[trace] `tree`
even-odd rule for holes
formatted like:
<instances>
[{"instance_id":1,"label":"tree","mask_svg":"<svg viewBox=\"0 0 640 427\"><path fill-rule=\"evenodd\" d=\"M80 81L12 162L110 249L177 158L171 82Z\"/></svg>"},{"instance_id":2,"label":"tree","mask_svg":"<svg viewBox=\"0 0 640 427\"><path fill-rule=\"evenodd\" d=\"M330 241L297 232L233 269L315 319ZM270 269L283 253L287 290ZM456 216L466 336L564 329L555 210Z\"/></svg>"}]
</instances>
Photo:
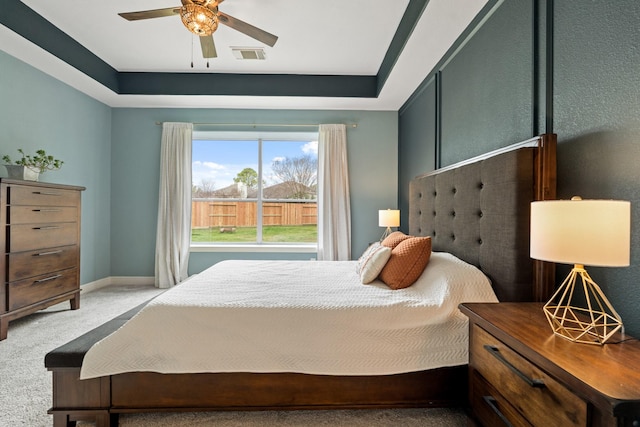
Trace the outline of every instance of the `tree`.
<instances>
[{"instance_id":1,"label":"tree","mask_svg":"<svg viewBox=\"0 0 640 427\"><path fill-rule=\"evenodd\" d=\"M258 181L258 174L254 169L250 168L246 168L239 172L236 178L234 178L234 183L241 183L245 185L248 189L252 189L257 187Z\"/></svg>"},{"instance_id":2,"label":"tree","mask_svg":"<svg viewBox=\"0 0 640 427\"><path fill-rule=\"evenodd\" d=\"M305 155L297 157L273 161L271 167L274 174L282 183L288 187L289 198L303 199L309 197L310 193L315 192L315 188L317 183L317 168L318 162L316 157L309 155Z\"/></svg>"},{"instance_id":3,"label":"tree","mask_svg":"<svg viewBox=\"0 0 640 427\"><path fill-rule=\"evenodd\" d=\"M192 197L200 198L204 198L213 197L215 190L215 181L210 179L203 179L200 185L193 186L192 193Z\"/></svg>"}]
</instances>

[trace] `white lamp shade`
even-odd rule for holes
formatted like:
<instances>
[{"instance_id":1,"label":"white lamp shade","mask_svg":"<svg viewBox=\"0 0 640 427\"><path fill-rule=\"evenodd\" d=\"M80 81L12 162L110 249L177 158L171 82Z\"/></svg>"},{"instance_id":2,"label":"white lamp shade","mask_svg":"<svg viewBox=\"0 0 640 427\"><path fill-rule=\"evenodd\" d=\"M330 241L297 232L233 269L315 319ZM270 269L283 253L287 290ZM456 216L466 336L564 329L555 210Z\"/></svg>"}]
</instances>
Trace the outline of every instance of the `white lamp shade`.
<instances>
[{"instance_id":1,"label":"white lamp shade","mask_svg":"<svg viewBox=\"0 0 640 427\"><path fill-rule=\"evenodd\" d=\"M628 266L630 262L630 202L613 200L556 200L533 202L531 206L530 256L535 259L568 264L578 264L594 266Z\"/></svg>"},{"instance_id":2,"label":"white lamp shade","mask_svg":"<svg viewBox=\"0 0 640 427\"><path fill-rule=\"evenodd\" d=\"M395 210L388 209L386 210L379 210L379 227L399 227L400 223L400 210Z\"/></svg>"}]
</instances>

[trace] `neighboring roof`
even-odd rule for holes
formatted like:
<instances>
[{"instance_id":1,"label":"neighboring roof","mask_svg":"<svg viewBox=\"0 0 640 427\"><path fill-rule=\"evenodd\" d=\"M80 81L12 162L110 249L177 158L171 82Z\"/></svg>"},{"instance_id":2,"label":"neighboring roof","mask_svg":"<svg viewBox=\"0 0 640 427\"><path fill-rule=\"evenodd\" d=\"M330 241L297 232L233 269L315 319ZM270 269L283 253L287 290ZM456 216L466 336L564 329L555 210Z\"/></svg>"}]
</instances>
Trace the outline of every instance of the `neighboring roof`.
<instances>
[{"instance_id":1,"label":"neighboring roof","mask_svg":"<svg viewBox=\"0 0 640 427\"><path fill-rule=\"evenodd\" d=\"M244 198L248 197L247 191L244 185L240 183L235 183L220 189L218 189L212 192L211 197L218 198Z\"/></svg>"},{"instance_id":2,"label":"neighboring roof","mask_svg":"<svg viewBox=\"0 0 640 427\"><path fill-rule=\"evenodd\" d=\"M315 194L315 190L303 184L290 181L263 188L263 197L266 199L278 199L301 198L314 198Z\"/></svg>"},{"instance_id":3,"label":"neighboring roof","mask_svg":"<svg viewBox=\"0 0 640 427\"><path fill-rule=\"evenodd\" d=\"M315 198L316 193L315 189L302 184L290 181L290 182L279 183L274 185L263 188L263 197L266 199L279 199L302 198L308 199ZM210 197L219 198L257 198L257 191L255 188L251 189L247 189L242 183L235 183L226 187L213 191Z\"/></svg>"}]
</instances>

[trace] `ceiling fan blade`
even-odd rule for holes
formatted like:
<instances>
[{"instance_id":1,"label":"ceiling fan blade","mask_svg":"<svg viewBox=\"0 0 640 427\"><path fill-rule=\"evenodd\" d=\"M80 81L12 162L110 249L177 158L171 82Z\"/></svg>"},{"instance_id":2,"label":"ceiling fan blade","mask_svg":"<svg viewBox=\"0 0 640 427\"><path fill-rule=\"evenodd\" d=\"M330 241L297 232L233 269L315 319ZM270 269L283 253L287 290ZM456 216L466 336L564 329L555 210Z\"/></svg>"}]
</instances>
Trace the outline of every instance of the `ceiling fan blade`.
<instances>
[{"instance_id":1,"label":"ceiling fan blade","mask_svg":"<svg viewBox=\"0 0 640 427\"><path fill-rule=\"evenodd\" d=\"M219 22L230 27L272 47L274 46L278 38L278 37L245 22L224 13L218 11Z\"/></svg>"},{"instance_id":2,"label":"ceiling fan blade","mask_svg":"<svg viewBox=\"0 0 640 427\"><path fill-rule=\"evenodd\" d=\"M203 36L199 37L200 41L203 58L213 58L217 57L217 54L212 34L209 36Z\"/></svg>"},{"instance_id":3,"label":"ceiling fan blade","mask_svg":"<svg viewBox=\"0 0 640 427\"><path fill-rule=\"evenodd\" d=\"M180 7L174 7L170 8L158 9L134 12L122 13L117 14L126 19L131 21L155 18L170 16L176 15L180 13Z\"/></svg>"}]
</instances>

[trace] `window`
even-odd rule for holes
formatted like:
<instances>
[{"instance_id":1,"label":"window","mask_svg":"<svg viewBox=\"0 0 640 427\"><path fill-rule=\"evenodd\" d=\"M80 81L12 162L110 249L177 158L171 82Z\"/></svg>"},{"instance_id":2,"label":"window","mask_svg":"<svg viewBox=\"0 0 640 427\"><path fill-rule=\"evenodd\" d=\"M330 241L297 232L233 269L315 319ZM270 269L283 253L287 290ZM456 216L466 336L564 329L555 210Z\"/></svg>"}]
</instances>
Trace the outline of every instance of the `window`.
<instances>
[{"instance_id":1,"label":"window","mask_svg":"<svg viewBox=\"0 0 640 427\"><path fill-rule=\"evenodd\" d=\"M232 243L241 244L309 244L317 242L317 133L307 134L277 134L261 133L258 137L236 133L194 133L192 152L192 242L199 245Z\"/></svg>"}]
</instances>

